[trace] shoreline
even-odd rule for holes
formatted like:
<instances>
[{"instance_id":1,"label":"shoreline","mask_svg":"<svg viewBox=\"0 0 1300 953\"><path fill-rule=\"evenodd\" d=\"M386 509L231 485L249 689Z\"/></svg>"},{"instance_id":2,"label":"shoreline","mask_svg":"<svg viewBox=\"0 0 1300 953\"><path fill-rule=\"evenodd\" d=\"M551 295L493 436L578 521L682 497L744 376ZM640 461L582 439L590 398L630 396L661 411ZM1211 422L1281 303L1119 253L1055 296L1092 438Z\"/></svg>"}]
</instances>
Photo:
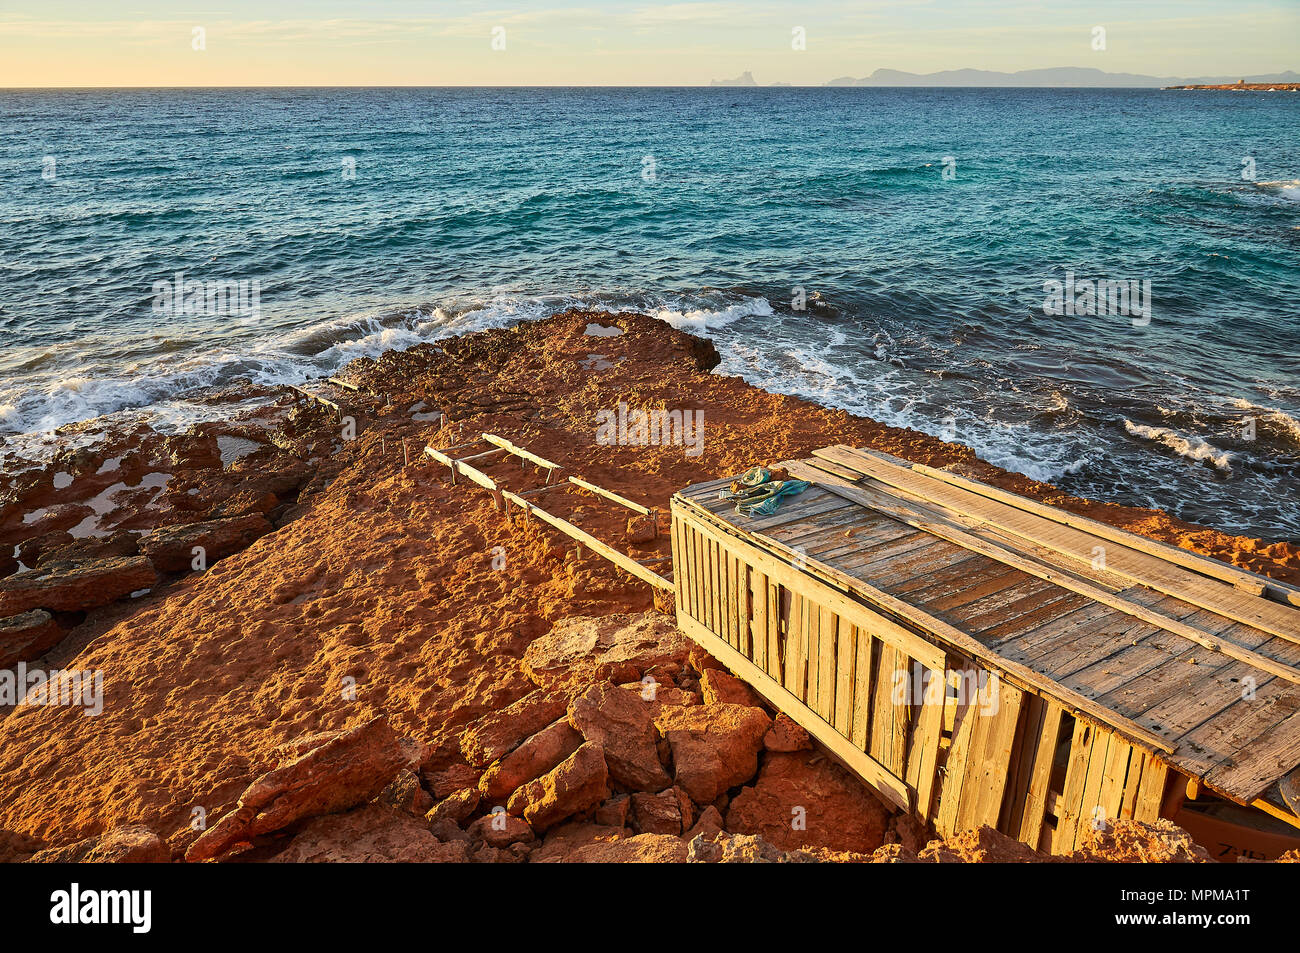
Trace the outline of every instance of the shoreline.
<instances>
[{"instance_id":1,"label":"shoreline","mask_svg":"<svg viewBox=\"0 0 1300 953\"><path fill-rule=\"evenodd\" d=\"M304 737L358 727L379 716L422 747L411 772L429 799L451 797L443 779L468 777L464 738L494 714L539 690L521 664L529 648L566 620L649 614L655 606L647 588L534 524L507 521L484 494L455 489L419 452L426 441L444 450L487 430L534 450L584 478L660 511L679 488L840 443L866 446L954 472L1287 582L1300 583L1300 546L1239 537L1180 521L1161 511L1084 500L980 461L968 448L752 387L739 378L713 374L719 358L712 344L639 314L572 311L534 322L476 332L352 362L338 375L359 390L332 392L344 418L355 418L355 440L328 409L280 397L235 419L169 438L134 430L58 459L38 475L7 476L0 527L0 608L24 581L3 560L17 548L24 567L65 566L64 608L51 613L61 636L26 664L103 670L106 687L101 717L52 707L12 709L0 717L0 772L16 795L0 812L0 827L30 846L61 847L124 825L143 824L177 857L198 839L188 820L195 804L225 817L244 788ZM597 442L601 414L622 406L702 414L700 454L683 445ZM666 541L628 540L624 516L583 495L566 491L546 498L558 515L647 559L662 556ZM677 692L700 694L707 661L696 658L672 674ZM128 571L156 580L108 597L102 579L124 580ZM795 773L813 770L792 751L762 758ZM188 555L197 544L213 555L205 570L191 572ZM805 846L861 854L841 841ZM357 692L349 699L338 685L350 677ZM445 429L429 418L436 409L448 415Z\"/></svg>"}]
</instances>

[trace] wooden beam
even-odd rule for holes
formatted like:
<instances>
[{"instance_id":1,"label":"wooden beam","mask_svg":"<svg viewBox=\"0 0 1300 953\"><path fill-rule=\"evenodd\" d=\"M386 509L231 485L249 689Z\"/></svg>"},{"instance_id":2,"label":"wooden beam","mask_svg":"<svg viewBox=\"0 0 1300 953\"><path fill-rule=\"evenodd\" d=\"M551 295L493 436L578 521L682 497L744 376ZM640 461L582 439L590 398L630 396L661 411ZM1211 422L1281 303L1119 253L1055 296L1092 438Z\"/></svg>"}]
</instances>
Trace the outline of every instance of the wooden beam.
<instances>
[{"instance_id":1,"label":"wooden beam","mask_svg":"<svg viewBox=\"0 0 1300 953\"><path fill-rule=\"evenodd\" d=\"M460 461L432 447L426 446L424 453L438 462L448 466L451 471L453 484L458 473L467 477L473 482L495 494L500 489L493 479L475 468L464 464Z\"/></svg>"},{"instance_id":2,"label":"wooden beam","mask_svg":"<svg viewBox=\"0 0 1300 953\"><path fill-rule=\"evenodd\" d=\"M786 466L791 475L802 479L819 480L821 485L914 527L1019 570L1047 581L1187 639L1208 649L1247 663L1260 670L1300 685L1300 670L1235 643L1222 641L1195 627L1174 619L1064 572L1059 571L1012 551L977 538L951 524L913 509L900 499L896 506L887 506L849 482L806 464L792 463Z\"/></svg>"},{"instance_id":3,"label":"wooden beam","mask_svg":"<svg viewBox=\"0 0 1300 953\"><path fill-rule=\"evenodd\" d=\"M545 469L551 470L562 469L559 465L555 463L517 446L508 440L494 434L482 433L482 439L522 459L532 462Z\"/></svg>"},{"instance_id":4,"label":"wooden beam","mask_svg":"<svg viewBox=\"0 0 1300 953\"><path fill-rule=\"evenodd\" d=\"M679 627L691 638L803 728L835 757L898 808L910 813L912 809L911 793L904 781L855 746L809 709L767 673L706 627L679 609L677 619Z\"/></svg>"},{"instance_id":5,"label":"wooden beam","mask_svg":"<svg viewBox=\"0 0 1300 953\"><path fill-rule=\"evenodd\" d=\"M1277 602L1296 602L1291 596L1300 597L1300 588L1214 559L1185 549L1155 540L1034 500L945 471L920 464L912 464L913 471L1056 522L1157 557L1203 575L1221 580L1245 591L1257 594L1264 591Z\"/></svg>"},{"instance_id":6,"label":"wooden beam","mask_svg":"<svg viewBox=\"0 0 1300 953\"><path fill-rule=\"evenodd\" d=\"M525 511L570 536L630 574L653 586L670 592L675 590L674 583L643 566L631 557L615 549L578 527L536 506L516 493L506 490L500 490L504 499L517 505Z\"/></svg>"},{"instance_id":7,"label":"wooden beam","mask_svg":"<svg viewBox=\"0 0 1300 953\"><path fill-rule=\"evenodd\" d=\"M587 490L643 515L650 515L650 509L640 504L634 502L618 494L571 475L568 478L568 482Z\"/></svg>"}]
</instances>

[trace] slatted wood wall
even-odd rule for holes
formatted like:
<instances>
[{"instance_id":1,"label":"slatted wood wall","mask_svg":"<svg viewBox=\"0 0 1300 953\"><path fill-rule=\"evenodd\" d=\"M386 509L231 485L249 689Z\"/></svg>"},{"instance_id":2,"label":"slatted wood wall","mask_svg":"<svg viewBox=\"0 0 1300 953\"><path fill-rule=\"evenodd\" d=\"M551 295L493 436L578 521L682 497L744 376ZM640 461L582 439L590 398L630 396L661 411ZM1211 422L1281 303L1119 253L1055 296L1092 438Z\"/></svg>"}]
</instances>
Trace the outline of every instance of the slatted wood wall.
<instances>
[{"instance_id":1,"label":"slatted wood wall","mask_svg":"<svg viewBox=\"0 0 1300 953\"><path fill-rule=\"evenodd\" d=\"M1038 849L1064 853L1074 850L1085 826L1097 820L1131 816L1150 821L1158 816L1166 773L1164 764L1103 727L1071 717L1049 699L1023 691L957 654L947 653L839 594L792 564L725 532L674 502L672 532L678 621L682 628L800 724L891 801L907 809L945 835L987 824Z\"/></svg>"}]
</instances>

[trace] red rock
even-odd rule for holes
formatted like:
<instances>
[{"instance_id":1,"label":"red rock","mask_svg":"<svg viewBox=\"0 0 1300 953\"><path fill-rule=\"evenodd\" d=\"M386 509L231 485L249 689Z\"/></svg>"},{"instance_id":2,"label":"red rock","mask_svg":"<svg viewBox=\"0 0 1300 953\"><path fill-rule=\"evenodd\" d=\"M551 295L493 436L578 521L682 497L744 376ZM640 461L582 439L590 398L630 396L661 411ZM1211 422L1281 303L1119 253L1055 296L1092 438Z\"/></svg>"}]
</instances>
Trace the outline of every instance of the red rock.
<instances>
[{"instance_id":1,"label":"red rock","mask_svg":"<svg viewBox=\"0 0 1300 953\"><path fill-rule=\"evenodd\" d=\"M627 518L625 526L625 539L631 543L645 543L657 538L658 533L655 516L638 514Z\"/></svg>"},{"instance_id":2,"label":"red rock","mask_svg":"<svg viewBox=\"0 0 1300 953\"><path fill-rule=\"evenodd\" d=\"M502 849L516 843L527 843L536 839L533 830L525 820L510 815L503 810L498 810L483 816L470 825L468 832L473 840L482 841L491 847Z\"/></svg>"},{"instance_id":3,"label":"red rock","mask_svg":"<svg viewBox=\"0 0 1300 953\"><path fill-rule=\"evenodd\" d=\"M408 769L399 772L397 776L381 793L378 800L382 803L399 809L418 817L423 817L434 806L434 800L421 785L418 776Z\"/></svg>"},{"instance_id":4,"label":"red rock","mask_svg":"<svg viewBox=\"0 0 1300 953\"><path fill-rule=\"evenodd\" d=\"M663 707L656 719L656 723L671 748L677 782L696 804L709 804L730 788L750 780L758 769L757 755L762 746L762 739L771 724L770 718L760 709L734 705L704 705L688 707Z\"/></svg>"},{"instance_id":5,"label":"red rock","mask_svg":"<svg viewBox=\"0 0 1300 953\"><path fill-rule=\"evenodd\" d=\"M654 614L617 614L608 616L567 618L556 624L549 633L533 641L524 653L522 664L526 673L536 684L545 686L568 682L612 681L617 683L637 681L650 669L665 674L680 671L692 643L681 633L670 619Z\"/></svg>"},{"instance_id":6,"label":"red rock","mask_svg":"<svg viewBox=\"0 0 1300 953\"><path fill-rule=\"evenodd\" d=\"M455 763L436 770L422 768L420 774L425 786L436 799L443 799L458 790L468 787L477 787L482 773L479 769L463 763Z\"/></svg>"},{"instance_id":7,"label":"red rock","mask_svg":"<svg viewBox=\"0 0 1300 953\"><path fill-rule=\"evenodd\" d=\"M478 807L480 800L480 795L477 788L465 788L450 795L441 801L427 814L427 818L432 824L445 820L450 820L459 825L471 816Z\"/></svg>"},{"instance_id":8,"label":"red rock","mask_svg":"<svg viewBox=\"0 0 1300 953\"><path fill-rule=\"evenodd\" d=\"M687 858L687 845L679 837L659 834L641 834L625 837L622 832L593 825L571 825L562 838L549 837L530 857L530 863L685 863Z\"/></svg>"},{"instance_id":9,"label":"red rock","mask_svg":"<svg viewBox=\"0 0 1300 953\"><path fill-rule=\"evenodd\" d=\"M313 818L295 835L286 848L271 859L272 863L462 863L468 861L468 842L440 842L419 819L386 805L372 803L348 812Z\"/></svg>"},{"instance_id":10,"label":"red rock","mask_svg":"<svg viewBox=\"0 0 1300 953\"><path fill-rule=\"evenodd\" d=\"M631 802L629 795L617 795L599 806L592 817L595 824L620 829L626 826Z\"/></svg>"},{"instance_id":11,"label":"red rock","mask_svg":"<svg viewBox=\"0 0 1300 953\"><path fill-rule=\"evenodd\" d=\"M67 562L79 564L105 558L131 556L139 555L139 544L137 534L127 531L120 531L107 536L76 539L69 535L66 543L56 545L48 543L43 547L35 563L36 569L57 562Z\"/></svg>"},{"instance_id":12,"label":"red rock","mask_svg":"<svg viewBox=\"0 0 1300 953\"><path fill-rule=\"evenodd\" d=\"M566 712L567 700L563 694L538 689L500 710L487 714L461 736L461 749L468 763L476 767L486 766L506 755L523 741L549 725Z\"/></svg>"},{"instance_id":13,"label":"red rock","mask_svg":"<svg viewBox=\"0 0 1300 953\"><path fill-rule=\"evenodd\" d=\"M660 761L656 744L657 736L651 707L638 696L608 682L594 684L568 706L568 720L586 741L600 745L603 749L610 776L617 784L634 791L658 791L668 786L671 780Z\"/></svg>"},{"instance_id":14,"label":"red rock","mask_svg":"<svg viewBox=\"0 0 1300 953\"><path fill-rule=\"evenodd\" d=\"M768 753L756 783L734 796L726 813L726 829L732 832L757 834L786 851L812 846L867 855L882 845L891 811L861 782L830 760L803 753Z\"/></svg>"},{"instance_id":15,"label":"red rock","mask_svg":"<svg viewBox=\"0 0 1300 953\"><path fill-rule=\"evenodd\" d=\"M695 824L685 835L685 840L690 841L701 835L710 838L722 831L724 823L723 817L716 807L710 805L704 808Z\"/></svg>"},{"instance_id":16,"label":"red rock","mask_svg":"<svg viewBox=\"0 0 1300 953\"><path fill-rule=\"evenodd\" d=\"M245 548L259 537L271 531L271 525L260 514L240 517L168 526L156 530L140 541L139 547L160 573L189 572L193 567L194 547L203 547L205 565L210 567L215 561Z\"/></svg>"},{"instance_id":17,"label":"red rock","mask_svg":"<svg viewBox=\"0 0 1300 953\"><path fill-rule=\"evenodd\" d=\"M758 695L745 683L728 672L720 669L705 669L700 674L700 685L705 704L734 704L749 707L761 707L761 701Z\"/></svg>"},{"instance_id":18,"label":"red rock","mask_svg":"<svg viewBox=\"0 0 1300 953\"><path fill-rule=\"evenodd\" d=\"M0 617L21 613L38 608L54 611L79 611L106 605L137 590L150 588L157 583L157 575L148 559L141 557L122 557L100 560L85 564L56 563L0 580Z\"/></svg>"},{"instance_id":19,"label":"red rock","mask_svg":"<svg viewBox=\"0 0 1300 953\"><path fill-rule=\"evenodd\" d=\"M764 736L763 743L766 750L778 752L791 752L812 750L813 746L809 733L783 712L779 712L773 722L772 728Z\"/></svg>"},{"instance_id":20,"label":"red rock","mask_svg":"<svg viewBox=\"0 0 1300 953\"><path fill-rule=\"evenodd\" d=\"M170 863L171 852L156 833L143 826L126 826L112 829L104 833L61 848L51 848L39 851L31 856L28 862L35 863Z\"/></svg>"},{"instance_id":21,"label":"red rock","mask_svg":"<svg viewBox=\"0 0 1300 953\"><path fill-rule=\"evenodd\" d=\"M1090 824L1083 826L1083 838L1080 846L1069 858L1075 861L1098 861L1124 863L1210 863L1212 859L1208 852L1194 842L1190 834L1167 819L1159 818L1150 823L1127 819L1114 820L1104 829L1097 829Z\"/></svg>"},{"instance_id":22,"label":"red rock","mask_svg":"<svg viewBox=\"0 0 1300 953\"><path fill-rule=\"evenodd\" d=\"M39 608L0 620L0 669L9 668L20 662L36 659L63 639L66 634L49 613Z\"/></svg>"},{"instance_id":23,"label":"red rock","mask_svg":"<svg viewBox=\"0 0 1300 953\"><path fill-rule=\"evenodd\" d=\"M633 822L636 829L642 833L669 834L679 835L683 829L680 803L675 790L670 789L656 794L638 792L631 795Z\"/></svg>"},{"instance_id":24,"label":"red rock","mask_svg":"<svg viewBox=\"0 0 1300 953\"><path fill-rule=\"evenodd\" d=\"M281 829L303 818L342 811L375 798L405 764L405 753L383 715L349 730L335 734L321 744L254 780L240 797L238 806L192 843L186 853L187 861L201 861L220 857L241 843L249 843L255 837Z\"/></svg>"},{"instance_id":25,"label":"red rock","mask_svg":"<svg viewBox=\"0 0 1300 953\"><path fill-rule=\"evenodd\" d=\"M508 807L510 814L524 817L535 831L543 831L564 819L595 806L608 797L608 772L602 749L597 744L585 743L572 755L550 772L520 788L511 798Z\"/></svg>"},{"instance_id":26,"label":"red rock","mask_svg":"<svg viewBox=\"0 0 1300 953\"><path fill-rule=\"evenodd\" d=\"M583 743L583 736L569 724L568 719L562 718L525 741L502 759L492 764L479 779L478 787L484 799L492 803L502 803L520 786L551 770L575 751Z\"/></svg>"}]
</instances>

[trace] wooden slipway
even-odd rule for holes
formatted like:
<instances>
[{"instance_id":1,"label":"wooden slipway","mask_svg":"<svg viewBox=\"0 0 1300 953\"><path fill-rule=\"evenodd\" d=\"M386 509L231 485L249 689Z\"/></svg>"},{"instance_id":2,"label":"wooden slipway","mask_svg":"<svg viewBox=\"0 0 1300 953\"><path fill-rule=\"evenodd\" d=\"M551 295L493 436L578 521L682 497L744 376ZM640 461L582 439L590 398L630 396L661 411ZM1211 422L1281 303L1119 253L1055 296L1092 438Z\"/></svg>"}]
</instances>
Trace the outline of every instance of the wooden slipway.
<instances>
[{"instance_id":1,"label":"wooden slipway","mask_svg":"<svg viewBox=\"0 0 1300 953\"><path fill-rule=\"evenodd\" d=\"M1087 826L1113 818L1170 816L1203 788L1300 828L1278 787L1300 762L1300 590L962 478L867 451L837 445L780 465L814 485L767 517L740 516L722 496L728 480L693 485L674 495L672 524L677 614L681 627L804 727L888 800L933 822L941 835L987 823L1040 849L1070 852Z\"/></svg>"}]
</instances>

